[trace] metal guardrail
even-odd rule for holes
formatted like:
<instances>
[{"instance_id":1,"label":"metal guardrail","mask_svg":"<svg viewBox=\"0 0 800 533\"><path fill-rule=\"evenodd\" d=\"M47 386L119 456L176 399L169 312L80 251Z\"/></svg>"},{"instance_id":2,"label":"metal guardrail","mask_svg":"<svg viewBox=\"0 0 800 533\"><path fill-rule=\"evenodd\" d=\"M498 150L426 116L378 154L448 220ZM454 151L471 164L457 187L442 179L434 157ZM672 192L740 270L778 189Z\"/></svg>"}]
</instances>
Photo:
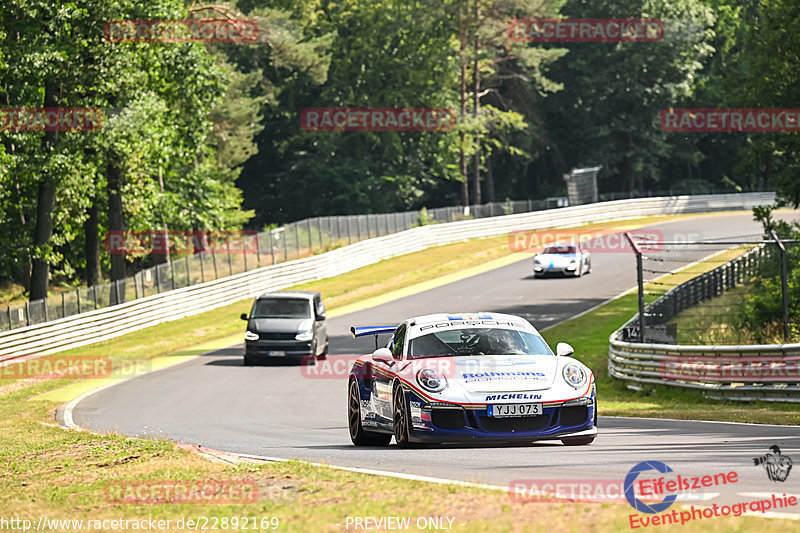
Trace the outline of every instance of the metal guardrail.
<instances>
[{"instance_id":1,"label":"metal guardrail","mask_svg":"<svg viewBox=\"0 0 800 533\"><path fill-rule=\"evenodd\" d=\"M223 239L229 246L213 246L205 252L188 255L183 252L173 252L165 263L141 270L121 280L61 291L47 298L12 305L0 310L0 332L43 323L145 297L214 280L267 266L314 255L359 241L400 232L427 223L446 223L463 220L532 212L566 206L566 197L554 197L540 200L493 202L480 205L444 207L404 212L391 213L316 217L289 223L284 226L261 232L245 232L237 238L231 235ZM648 191L646 195L631 193L608 193L599 195L602 201L643 197L674 196ZM215 239L214 232L194 232ZM169 232L174 236L187 232Z\"/></svg>"},{"instance_id":2,"label":"metal guardrail","mask_svg":"<svg viewBox=\"0 0 800 533\"><path fill-rule=\"evenodd\" d=\"M608 371L610 376L624 381L632 388L639 388L643 385L658 384L703 391L707 398L746 401L757 400L800 403L800 344L752 345L681 345L632 342L623 340L624 332L631 327L638 327L638 313L609 337ZM735 259L690 280L670 290L645 308L645 318L663 324L682 310L719 295L759 273L770 256L770 248L763 243Z\"/></svg>"},{"instance_id":3,"label":"metal guardrail","mask_svg":"<svg viewBox=\"0 0 800 533\"><path fill-rule=\"evenodd\" d=\"M196 314L256 296L262 293L341 274L382 260L432 247L476 238L503 235L515 230L527 230L574 226L589 223L671 214L712 212L721 210L746 209L774 202L775 193L743 193L739 194L670 197L623 200L526 213L415 227L398 233L365 240L318 255L263 267L226 277L141 298L120 304L6 332L0 333L0 364L16 358L49 354L98 342L160 323Z\"/></svg>"}]
</instances>

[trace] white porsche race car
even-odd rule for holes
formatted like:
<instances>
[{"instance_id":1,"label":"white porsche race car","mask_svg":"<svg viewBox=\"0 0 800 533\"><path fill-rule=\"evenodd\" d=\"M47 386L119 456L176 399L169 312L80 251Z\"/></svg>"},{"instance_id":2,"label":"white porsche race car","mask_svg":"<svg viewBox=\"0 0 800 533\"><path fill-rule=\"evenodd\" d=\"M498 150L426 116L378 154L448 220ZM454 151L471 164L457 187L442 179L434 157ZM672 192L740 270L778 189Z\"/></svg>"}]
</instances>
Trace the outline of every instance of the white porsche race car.
<instances>
[{"instance_id":1,"label":"white porsche race car","mask_svg":"<svg viewBox=\"0 0 800 533\"><path fill-rule=\"evenodd\" d=\"M547 274L553 273L568 276L574 276L578 277L591 272L591 257L590 253L582 250L579 243L557 243L546 247L543 253L538 253L534 255L533 264L533 269L534 277L541 277Z\"/></svg>"},{"instance_id":2,"label":"white porsche race car","mask_svg":"<svg viewBox=\"0 0 800 533\"><path fill-rule=\"evenodd\" d=\"M377 335L387 333L393 334L385 346L357 359L351 368L348 387L348 424L352 442L356 445L388 445L393 435L400 447L423 442L501 442L557 439L568 445L590 444L596 436L597 404L594 379L591 370L572 357L573 348L560 342L555 355L531 323L517 316L493 313L472 314L436 314L407 319L398 326L356 327L350 329L354 337Z\"/></svg>"}]
</instances>

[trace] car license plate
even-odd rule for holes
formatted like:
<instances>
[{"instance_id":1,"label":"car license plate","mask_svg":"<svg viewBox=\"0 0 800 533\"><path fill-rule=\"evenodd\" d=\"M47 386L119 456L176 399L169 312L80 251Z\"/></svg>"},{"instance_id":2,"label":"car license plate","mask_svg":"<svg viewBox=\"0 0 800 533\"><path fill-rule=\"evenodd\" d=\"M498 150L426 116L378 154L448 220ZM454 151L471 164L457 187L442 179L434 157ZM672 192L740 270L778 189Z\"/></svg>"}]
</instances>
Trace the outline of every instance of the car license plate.
<instances>
[{"instance_id":1,"label":"car license plate","mask_svg":"<svg viewBox=\"0 0 800 533\"><path fill-rule=\"evenodd\" d=\"M268 351L267 354L269 356L286 356L286 351Z\"/></svg>"},{"instance_id":2,"label":"car license plate","mask_svg":"<svg viewBox=\"0 0 800 533\"><path fill-rule=\"evenodd\" d=\"M516 417L537 416L543 414L542 403L530 403L528 404L502 404L488 405L487 408L489 417Z\"/></svg>"}]
</instances>

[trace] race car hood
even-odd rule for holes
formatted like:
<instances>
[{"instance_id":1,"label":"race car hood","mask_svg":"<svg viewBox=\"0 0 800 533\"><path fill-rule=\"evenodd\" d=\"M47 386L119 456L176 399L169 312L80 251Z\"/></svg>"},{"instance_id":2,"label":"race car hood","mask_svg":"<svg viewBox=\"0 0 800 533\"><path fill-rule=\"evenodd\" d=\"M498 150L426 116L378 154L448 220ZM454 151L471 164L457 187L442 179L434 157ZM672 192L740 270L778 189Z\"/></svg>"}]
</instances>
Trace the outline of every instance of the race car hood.
<instances>
[{"instance_id":1,"label":"race car hood","mask_svg":"<svg viewBox=\"0 0 800 533\"><path fill-rule=\"evenodd\" d=\"M573 260L579 259L579 254L537 254L535 257L542 265L550 267L563 267L568 265Z\"/></svg>"},{"instance_id":2,"label":"race car hood","mask_svg":"<svg viewBox=\"0 0 800 533\"><path fill-rule=\"evenodd\" d=\"M511 392L549 389L553 384L556 376L558 365L558 358L552 355L530 356L507 355L509 356L494 356L460 357L454 358L456 362L456 371L448 379L460 385L469 392L485 392L506 391Z\"/></svg>"},{"instance_id":3,"label":"race car hood","mask_svg":"<svg viewBox=\"0 0 800 533\"><path fill-rule=\"evenodd\" d=\"M257 318L251 320L253 326L255 331L262 332L289 333L311 329L313 322L311 318Z\"/></svg>"}]
</instances>

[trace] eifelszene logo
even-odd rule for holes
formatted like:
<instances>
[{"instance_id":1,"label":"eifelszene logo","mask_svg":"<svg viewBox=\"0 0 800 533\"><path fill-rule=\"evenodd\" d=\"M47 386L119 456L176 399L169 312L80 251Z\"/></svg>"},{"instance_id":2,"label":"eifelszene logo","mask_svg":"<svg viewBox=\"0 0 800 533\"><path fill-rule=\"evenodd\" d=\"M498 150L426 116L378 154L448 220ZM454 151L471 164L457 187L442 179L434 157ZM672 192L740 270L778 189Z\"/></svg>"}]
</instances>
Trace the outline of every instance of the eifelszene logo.
<instances>
[{"instance_id":1,"label":"eifelszene logo","mask_svg":"<svg viewBox=\"0 0 800 533\"><path fill-rule=\"evenodd\" d=\"M787 479L792 467L792 461L788 456L782 455L780 449L777 445L773 445L766 454L760 457L753 458L754 464L763 466L767 472L768 478L773 482L783 482Z\"/></svg>"},{"instance_id":2,"label":"eifelszene logo","mask_svg":"<svg viewBox=\"0 0 800 533\"><path fill-rule=\"evenodd\" d=\"M626 499L631 506L638 511L650 514L655 514L663 511L670 507L677 498L677 494L666 494L661 502L650 504L644 502L636 497L634 484L641 473L651 470L654 470L660 473L668 473L674 471L667 465L658 461L644 461L634 466L627 475L624 481L624 491Z\"/></svg>"}]
</instances>

